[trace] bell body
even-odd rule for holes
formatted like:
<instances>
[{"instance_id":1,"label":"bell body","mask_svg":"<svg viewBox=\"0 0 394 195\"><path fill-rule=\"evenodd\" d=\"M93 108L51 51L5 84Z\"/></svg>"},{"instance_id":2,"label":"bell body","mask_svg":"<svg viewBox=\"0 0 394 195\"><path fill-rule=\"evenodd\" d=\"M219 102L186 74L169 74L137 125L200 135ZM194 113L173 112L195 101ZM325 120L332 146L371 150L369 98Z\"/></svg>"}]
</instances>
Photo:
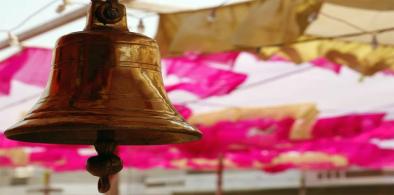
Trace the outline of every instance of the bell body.
<instances>
[{"instance_id":1,"label":"bell body","mask_svg":"<svg viewBox=\"0 0 394 195\"><path fill-rule=\"evenodd\" d=\"M188 124L177 112L170 102L166 94L161 76L160 57L158 46L154 40L140 34L128 32L124 17L121 21L111 25L104 25L91 14L88 20L88 25L84 31L74 33L61 37L58 41L54 52L53 69L46 89L39 101L28 115L23 120L4 132L9 139L32 142L64 144L93 144L99 141L111 140L121 145L143 145L177 143L196 140L201 137L200 132ZM92 9L97 9L93 5Z\"/></svg>"}]
</instances>

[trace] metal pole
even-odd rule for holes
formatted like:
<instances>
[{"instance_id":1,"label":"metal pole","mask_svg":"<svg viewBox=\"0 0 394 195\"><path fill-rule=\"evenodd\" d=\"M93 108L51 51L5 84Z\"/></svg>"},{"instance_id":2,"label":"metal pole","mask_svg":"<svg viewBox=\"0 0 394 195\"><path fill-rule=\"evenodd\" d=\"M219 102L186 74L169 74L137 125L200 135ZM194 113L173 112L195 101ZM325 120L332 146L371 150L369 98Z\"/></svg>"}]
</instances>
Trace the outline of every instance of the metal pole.
<instances>
[{"instance_id":1,"label":"metal pole","mask_svg":"<svg viewBox=\"0 0 394 195\"><path fill-rule=\"evenodd\" d=\"M48 170L44 172L43 178L43 182L44 184L43 188L37 189L31 189L27 190L28 195L30 193L38 194L36 193L43 193L45 195L49 195L53 192L55 193L59 193L63 192L63 189L57 188L52 188L51 185L51 171Z\"/></svg>"},{"instance_id":2,"label":"metal pole","mask_svg":"<svg viewBox=\"0 0 394 195\"><path fill-rule=\"evenodd\" d=\"M224 158L223 154L220 154L218 158L217 176L217 182L216 195L223 195L223 178L224 162Z\"/></svg>"},{"instance_id":3,"label":"metal pole","mask_svg":"<svg viewBox=\"0 0 394 195\"><path fill-rule=\"evenodd\" d=\"M307 194L306 189L306 177L305 173L306 174L304 170L302 170L301 173L300 178L300 182L299 195L305 195Z\"/></svg>"}]
</instances>

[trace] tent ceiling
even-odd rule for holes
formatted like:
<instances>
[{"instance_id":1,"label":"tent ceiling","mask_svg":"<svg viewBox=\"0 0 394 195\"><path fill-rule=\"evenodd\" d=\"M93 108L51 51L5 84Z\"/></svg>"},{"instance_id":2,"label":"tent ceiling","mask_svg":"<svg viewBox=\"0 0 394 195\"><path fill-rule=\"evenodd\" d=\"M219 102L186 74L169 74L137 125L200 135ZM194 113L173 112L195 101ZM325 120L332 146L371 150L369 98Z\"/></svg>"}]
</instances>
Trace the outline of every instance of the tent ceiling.
<instances>
[{"instance_id":1,"label":"tent ceiling","mask_svg":"<svg viewBox=\"0 0 394 195\"><path fill-rule=\"evenodd\" d=\"M330 37L347 34L358 33L366 31L373 31L383 29L394 28L394 25L389 18L394 18L394 11L381 11L362 9L353 8L325 3L320 11L320 14L317 20L312 23L309 27L306 32L307 34L312 35L326 37ZM392 30L390 32L379 34L378 39L380 43L390 44L394 44L394 34ZM348 38L346 39L352 41L371 42L372 38L370 34Z\"/></svg>"}]
</instances>

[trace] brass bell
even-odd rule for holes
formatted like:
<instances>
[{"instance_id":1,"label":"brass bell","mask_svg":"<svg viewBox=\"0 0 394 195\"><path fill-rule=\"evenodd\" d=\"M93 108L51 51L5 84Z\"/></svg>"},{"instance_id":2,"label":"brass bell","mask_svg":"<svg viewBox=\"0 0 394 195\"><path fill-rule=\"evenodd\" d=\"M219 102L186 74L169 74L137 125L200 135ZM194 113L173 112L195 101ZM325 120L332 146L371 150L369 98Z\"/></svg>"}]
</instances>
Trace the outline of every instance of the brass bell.
<instances>
[{"instance_id":1,"label":"brass bell","mask_svg":"<svg viewBox=\"0 0 394 195\"><path fill-rule=\"evenodd\" d=\"M54 53L53 68L47 87L41 98L29 114L21 121L6 131L5 135L10 139L29 142L61 144L82 144L95 145L99 155L114 152L114 145L145 145L179 143L197 140L201 137L201 133L182 118L171 104L166 94L161 76L160 57L157 43L152 39L140 34L127 31L126 8L115 0L106 1L92 1L88 15L87 27L82 31L69 34L64 36L59 39ZM109 171L108 175L114 174L114 171ZM93 166L92 170L98 167Z\"/></svg>"}]
</instances>

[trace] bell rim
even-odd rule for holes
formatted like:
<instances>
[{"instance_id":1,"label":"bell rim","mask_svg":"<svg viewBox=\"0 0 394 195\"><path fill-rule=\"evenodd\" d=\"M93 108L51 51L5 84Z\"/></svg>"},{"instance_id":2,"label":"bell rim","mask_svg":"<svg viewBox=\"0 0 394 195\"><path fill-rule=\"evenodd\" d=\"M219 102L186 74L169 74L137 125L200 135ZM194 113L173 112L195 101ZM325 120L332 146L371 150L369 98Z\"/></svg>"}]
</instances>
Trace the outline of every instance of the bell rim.
<instances>
[{"instance_id":1,"label":"bell rim","mask_svg":"<svg viewBox=\"0 0 394 195\"><path fill-rule=\"evenodd\" d=\"M100 138L95 138L82 140L81 138L70 139L75 133L83 137L84 136L96 134L99 132L110 133L108 134L115 133L114 139L108 138L108 136L104 139L109 139L114 141L119 145L154 145L177 144L201 140L203 134L191 126L191 129L181 128L161 128L160 130L157 128L148 128L142 129L142 127L131 128L119 127L106 127L101 125L85 124L74 124L69 126L69 127L77 125L81 130L72 132L65 124L58 124L56 125L20 126L8 129L4 133L7 138L11 140L34 143L54 144L77 145L94 145ZM143 131L145 135L155 135L156 137L160 137L160 140L143 141L140 136L135 136L132 140L118 139L121 137L126 137L122 134L130 134L134 132L138 132L133 135L139 135L138 131ZM55 138L51 136L56 134L60 134L62 138ZM39 135L40 138L34 137L34 135ZM104 130L96 130L101 127ZM52 137L53 138L44 138L46 136Z\"/></svg>"}]
</instances>

